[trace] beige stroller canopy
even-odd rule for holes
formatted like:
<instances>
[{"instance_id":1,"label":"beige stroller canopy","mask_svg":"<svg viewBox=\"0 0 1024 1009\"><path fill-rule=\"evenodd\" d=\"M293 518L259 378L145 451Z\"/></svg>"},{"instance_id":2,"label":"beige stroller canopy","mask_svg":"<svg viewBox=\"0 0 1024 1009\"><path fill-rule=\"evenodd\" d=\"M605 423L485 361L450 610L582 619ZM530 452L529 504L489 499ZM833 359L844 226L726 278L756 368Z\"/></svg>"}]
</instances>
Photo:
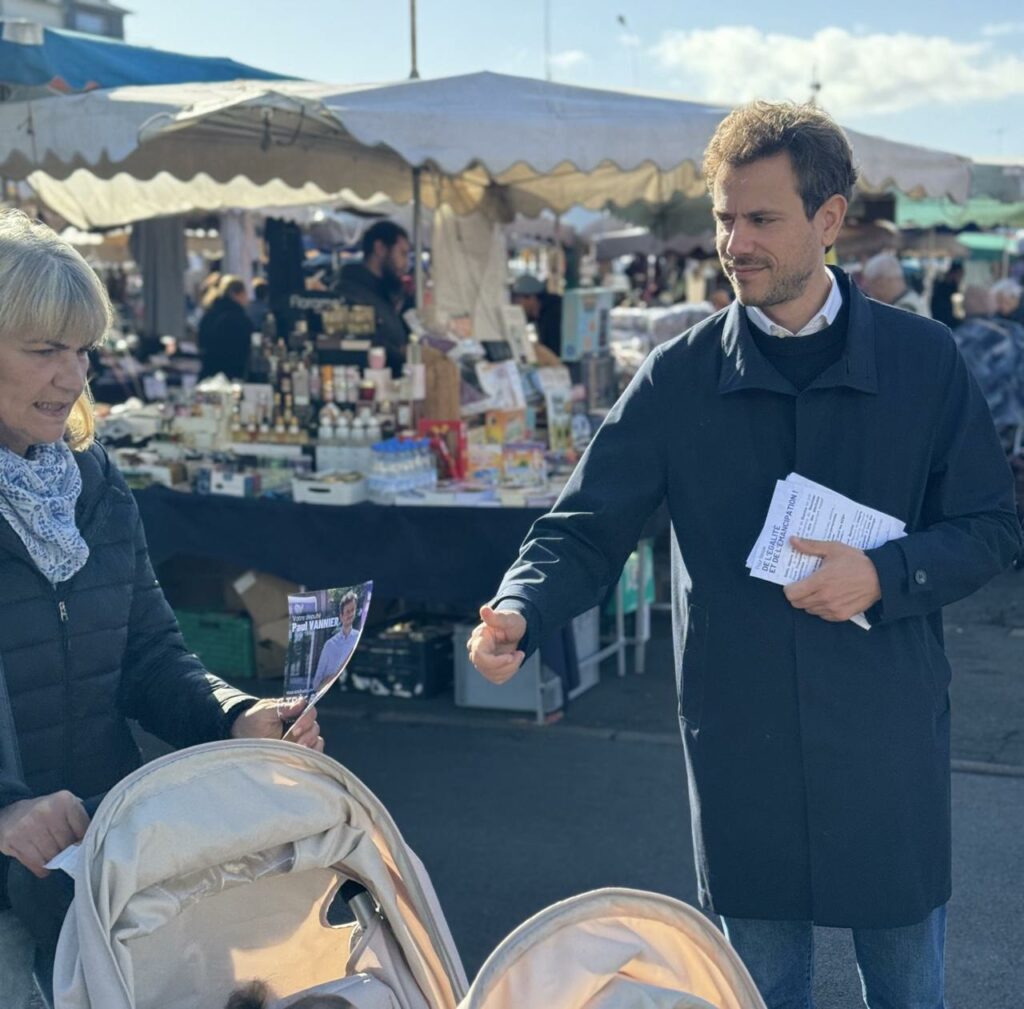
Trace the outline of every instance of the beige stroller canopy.
<instances>
[{"instance_id":1,"label":"beige stroller canopy","mask_svg":"<svg viewBox=\"0 0 1024 1009\"><path fill-rule=\"evenodd\" d=\"M55 1002L60 1009L219 1009L236 986L250 979L264 979L280 1000L318 986L343 995L361 1009L453 1009L466 989L465 974L426 872L379 801L359 780L327 756L276 741L239 740L213 743L172 754L142 768L117 785L101 804L82 844L75 898L59 939L55 972ZM390 928L377 921L368 928L327 926L325 914L336 890L347 878L357 880L375 897Z\"/></svg>"},{"instance_id":2,"label":"beige stroller canopy","mask_svg":"<svg viewBox=\"0 0 1024 1009\"><path fill-rule=\"evenodd\" d=\"M356 1009L708 1009L765 1009L748 975L720 933L697 912L672 898L626 890L601 890L554 905L516 929L488 959L469 992L462 965L427 874L378 800L359 780L327 756L281 742L244 740L209 744L172 754L141 768L109 792L86 833L76 874L76 895L61 934L54 977L56 1009L219 1009L237 986L257 978L268 983L277 1009L312 991L342 995ZM364 886L380 909L363 904L356 923L330 925L326 913L340 887L351 879Z\"/></svg>"},{"instance_id":3,"label":"beige stroller canopy","mask_svg":"<svg viewBox=\"0 0 1024 1009\"><path fill-rule=\"evenodd\" d=\"M523 1009L535 1007L566 1009L764 1009L763 1002L744 966L721 934L704 916L684 903L661 895L624 889L603 889L569 899L537 914L513 932L488 959L458 1009Z\"/></svg>"}]
</instances>

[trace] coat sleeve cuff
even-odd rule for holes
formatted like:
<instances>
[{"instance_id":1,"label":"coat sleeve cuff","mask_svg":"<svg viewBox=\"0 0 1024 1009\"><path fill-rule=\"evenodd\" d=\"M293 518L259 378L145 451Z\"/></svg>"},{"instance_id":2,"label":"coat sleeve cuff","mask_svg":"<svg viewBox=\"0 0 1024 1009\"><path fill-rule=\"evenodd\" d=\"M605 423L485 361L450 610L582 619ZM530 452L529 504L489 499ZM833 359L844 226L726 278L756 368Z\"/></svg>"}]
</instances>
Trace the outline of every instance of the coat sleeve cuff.
<instances>
[{"instance_id":1,"label":"coat sleeve cuff","mask_svg":"<svg viewBox=\"0 0 1024 1009\"><path fill-rule=\"evenodd\" d=\"M539 647L542 631L540 612L534 604L524 598L516 596L500 596L488 604L493 609L497 610L501 609L513 611L522 616L526 622L527 628L526 632L520 643L520 649L524 654L524 661Z\"/></svg>"},{"instance_id":2,"label":"coat sleeve cuff","mask_svg":"<svg viewBox=\"0 0 1024 1009\"><path fill-rule=\"evenodd\" d=\"M257 703L257 698L240 694L225 705L221 728L222 738L226 739L230 738L234 724L238 717Z\"/></svg>"},{"instance_id":3,"label":"coat sleeve cuff","mask_svg":"<svg viewBox=\"0 0 1024 1009\"><path fill-rule=\"evenodd\" d=\"M866 555L874 564L878 576L881 594L880 600L867 610L865 615L869 623L873 625L898 618L901 614L901 601L906 593L906 565L903 552L896 541L890 541L879 547L866 551Z\"/></svg>"}]
</instances>

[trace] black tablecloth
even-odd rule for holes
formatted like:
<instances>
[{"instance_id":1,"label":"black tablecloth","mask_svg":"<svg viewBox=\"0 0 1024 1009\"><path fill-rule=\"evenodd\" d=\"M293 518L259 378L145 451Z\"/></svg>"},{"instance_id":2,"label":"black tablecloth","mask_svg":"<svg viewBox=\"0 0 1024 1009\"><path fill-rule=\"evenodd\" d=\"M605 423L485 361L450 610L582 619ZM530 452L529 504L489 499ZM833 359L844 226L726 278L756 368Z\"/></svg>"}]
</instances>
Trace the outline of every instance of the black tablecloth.
<instances>
[{"instance_id":1,"label":"black tablecloth","mask_svg":"<svg viewBox=\"0 0 1024 1009\"><path fill-rule=\"evenodd\" d=\"M342 507L299 504L289 501L189 494L157 487L135 492L155 567L176 556L207 558L261 571L309 586L349 585L373 580L375 597L465 608L468 615L492 597L533 522L544 513L545 509L486 507L406 507L363 504ZM578 665L570 627L547 634L541 646L542 660L563 678L566 693L578 683ZM653 537L669 526L664 506L648 523L642 537Z\"/></svg>"},{"instance_id":2,"label":"black tablecloth","mask_svg":"<svg viewBox=\"0 0 1024 1009\"><path fill-rule=\"evenodd\" d=\"M306 585L347 585L373 579L375 595L474 608L491 598L530 527L544 509L480 507L406 507L363 504L340 507L300 504L287 501L187 494L156 487L136 492L154 566L179 555L214 559L265 572Z\"/></svg>"}]
</instances>

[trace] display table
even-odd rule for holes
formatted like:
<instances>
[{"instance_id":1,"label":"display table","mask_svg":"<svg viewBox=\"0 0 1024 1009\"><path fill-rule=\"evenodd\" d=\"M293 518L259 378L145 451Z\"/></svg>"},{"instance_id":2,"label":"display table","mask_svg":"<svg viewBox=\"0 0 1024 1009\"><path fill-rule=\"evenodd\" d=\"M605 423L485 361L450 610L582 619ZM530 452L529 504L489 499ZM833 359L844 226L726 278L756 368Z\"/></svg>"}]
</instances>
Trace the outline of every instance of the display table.
<instances>
[{"instance_id":1,"label":"display table","mask_svg":"<svg viewBox=\"0 0 1024 1009\"><path fill-rule=\"evenodd\" d=\"M350 585L373 580L375 596L462 607L470 614L492 597L534 521L546 511L538 508L480 507L409 507L362 504L340 507L299 504L283 500L180 493L159 486L135 492L155 567L177 555L211 559L272 574L308 586ZM589 662L615 655L620 676L625 674L626 646L636 645L636 670L643 671L644 647L649 636L649 614L641 591L634 638L626 637L620 586L617 598L615 640ZM652 537L668 525L664 509L649 522L642 537Z\"/></svg>"},{"instance_id":2,"label":"display table","mask_svg":"<svg viewBox=\"0 0 1024 1009\"><path fill-rule=\"evenodd\" d=\"M485 507L408 507L361 504L340 507L300 504L281 500L188 494L155 487L135 492L155 566L177 555L213 559L268 573L308 586L350 585L373 579L375 595L475 608L491 598L534 521L545 509Z\"/></svg>"}]
</instances>

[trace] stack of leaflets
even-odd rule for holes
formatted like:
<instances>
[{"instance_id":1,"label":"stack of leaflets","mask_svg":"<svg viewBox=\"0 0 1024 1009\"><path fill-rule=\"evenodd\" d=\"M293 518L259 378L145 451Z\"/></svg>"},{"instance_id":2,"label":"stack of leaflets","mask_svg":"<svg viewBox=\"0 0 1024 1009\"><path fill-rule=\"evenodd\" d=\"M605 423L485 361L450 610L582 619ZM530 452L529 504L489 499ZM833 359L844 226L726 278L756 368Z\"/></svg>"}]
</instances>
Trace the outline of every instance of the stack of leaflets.
<instances>
[{"instance_id":1,"label":"stack of leaflets","mask_svg":"<svg viewBox=\"0 0 1024 1009\"><path fill-rule=\"evenodd\" d=\"M763 528L746 561L751 576L784 586L808 577L822 564L821 558L797 552L790 544L790 537L840 542L861 550L869 550L906 535L905 524L897 518L863 505L805 477L792 472L783 480L777 481ZM851 619L866 630L871 627L862 613Z\"/></svg>"}]
</instances>

